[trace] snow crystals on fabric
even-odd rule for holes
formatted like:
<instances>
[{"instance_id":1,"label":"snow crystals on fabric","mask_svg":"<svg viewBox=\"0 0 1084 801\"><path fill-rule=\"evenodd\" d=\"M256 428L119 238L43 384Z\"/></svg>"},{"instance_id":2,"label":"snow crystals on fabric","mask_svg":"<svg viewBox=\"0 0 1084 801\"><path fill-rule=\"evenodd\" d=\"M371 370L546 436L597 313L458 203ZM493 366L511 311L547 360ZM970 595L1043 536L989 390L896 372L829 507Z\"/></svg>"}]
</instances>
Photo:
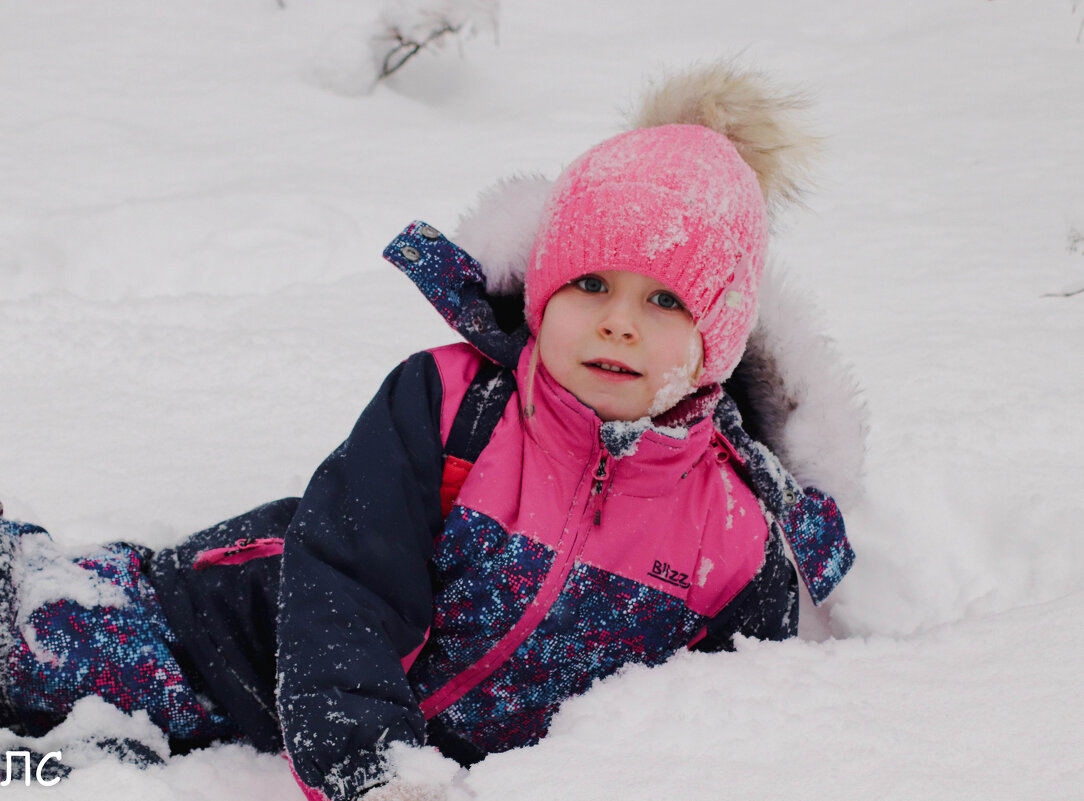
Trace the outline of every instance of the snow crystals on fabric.
<instances>
[{"instance_id":1,"label":"snow crystals on fabric","mask_svg":"<svg viewBox=\"0 0 1084 801\"><path fill-rule=\"evenodd\" d=\"M704 587L708 578L715 566L713 561L706 556L702 556L700 563L697 569L696 578L697 586Z\"/></svg>"},{"instance_id":2,"label":"snow crystals on fabric","mask_svg":"<svg viewBox=\"0 0 1084 801\"><path fill-rule=\"evenodd\" d=\"M603 423L600 428L600 438L607 452L615 458L621 458L633 455L637 452L640 437L652 426L649 418L645 417L634 421L608 421Z\"/></svg>"},{"instance_id":3,"label":"snow crystals on fabric","mask_svg":"<svg viewBox=\"0 0 1084 801\"><path fill-rule=\"evenodd\" d=\"M728 396L723 396L714 415L715 426L735 448L743 463L745 472L768 511L779 521L803 579L815 604L821 603L839 583L854 562L855 555L846 536L843 519L834 501L828 496L815 489L803 490L769 449L749 436L741 427L741 418L734 401Z\"/></svg>"},{"instance_id":4,"label":"snow crystals on fabric","mask_svg":"<svg viewBox=\"0 0 1084 801\"><path fill-rule=\"evenodd\" d=\"M9 558L20 600L47 598L38 606L25 606L4 621L3 676L9 702L28 726L43 731L69 713L79 699L95 695L126 712L145 710L152 721L172 738L195 741L229 738L237 734L225 718L205 709L170 650L176 643L153 589L142 573L142 552L122 543L110 544L93 553L68 559L61 573L79 572L71 587L79 599L61 597L53 583L58 573L52 570L34 571L35 560L47 549L39 540L49 538L41 529L0 520L0 548ZM29 550L30 561L24 562L14 542L17 536ZM45 587L34 588L40 571ZM93 598L81 591L94 586Z\"/></svg>"},{"instance_id":5,"label":"snow crystals on fabric","mask_svg":"<svg viewBox=\"0 0 1084 801\"><path fill-rule=\"evenodd\" d=\"M610 675L626 663L660 664L686 644L703 622L703 618L687 609L682 600L623 577L581 563L573 569L560 596L540 625L497 672L442 713L442 719L488 753L535 743L546 733L553 714L565 698L583 693L593 681Z\"/></svg>"},{"instance_id":6,"label":"snow crystals on fabric","mask_svg":"<svg viewBox=\"0 0 1084 801\"><path fill-rule=\"evenodd\" d=\"M509 534L494 520L478 512L461 507L453 507L439 541L434 562L439 590L434 598L434 613L429 646L422 652L408 675L420 698L429 695L488 652L522 615L535 596L553 561L553 551L522 535Z\"/></svg>"},{"instance_id":7,"label":"snow crystals on fabric","mask_svg":"<svg viewBox=\"0 0 1084 801\"><path fill-rule=\"evenodd\" d=\"M853 564L855 557L845 533L842 515L832 498L815 489L809 489L803 495L785 522L784 530L793 552L799 569L815 603L821 603L840 581Z\"/></svg>"},{"instance_id":8,"label":"snow crystals on fabric","mask_svg":"<svg viewBox=\"0 0 1084 801\"><path fill-rule=\"evenodd\" d=\"M18 612L15 625L21 632L37 658L47 661L55 661L56 657L41 649L34 635L34 628L28 624L30 613L47 604L65 599L86 608L101 607L123 607L130 600L121 587L115 584L107 577L83 568L79 563L65 557L48 534L43 531L22 536L20 544L20 555L13 565L12 579L17 590Z\"/></svg>"},{"instance_id":9,"label":"snow crystals on fabric","mask_svg":"<svg viewBox=\"0 0 1084 801\"><path fill-rule=\"evenodd\" d=\"M688 235L684 225L684 220L675 209L665 227L649 236L643 246L643 255L648 259L654 259L661 253L666 252L686 243L688 239Z\"/></svg>"},{"instance_id":10,"label":"snow crystals on fabric","mask_svg":"<svg viewBox=\"0 0 1084 801\"><path fill-rule=\"evenodd\" d=\"M600 427L600 437L605 448L612 457L619 458L634 455L637 451L640 439L645 432L651 430L675 440L685 440L688 435L688 429L680 426L669 427L654 424L650 418L645 417L632 421L605 421Z\"/></svg>"},{"instance_id":11,"label":"snow crystals on fabric","mask_svg":"<svg viewBox=\"0 0 1084 801\"><path fill-rule=\"evenodd\" d=\"M463 305L462 290L472 283L482 284L483 278L480 266L464 252L458 249L431 227L416 221L387 246L383 256L398 266L421 290L425 296L448 322L454 326Z\"/></svg>"},{"instance_id":12,"label":"snow crystals on fabric","mask_svg":"<svg viewBox=\"0 0 1084 801\"><path fill-rule=\"evenodd\" d=\"M515 368L528 335L526 326L511 336L500 329L493 310L485 295L485 278L481 266L465 251L457 246L432 227L416 220L388 245L382 255L407 275L451 326L473 345L503 366Z\"/></svg>"}]
</instances>

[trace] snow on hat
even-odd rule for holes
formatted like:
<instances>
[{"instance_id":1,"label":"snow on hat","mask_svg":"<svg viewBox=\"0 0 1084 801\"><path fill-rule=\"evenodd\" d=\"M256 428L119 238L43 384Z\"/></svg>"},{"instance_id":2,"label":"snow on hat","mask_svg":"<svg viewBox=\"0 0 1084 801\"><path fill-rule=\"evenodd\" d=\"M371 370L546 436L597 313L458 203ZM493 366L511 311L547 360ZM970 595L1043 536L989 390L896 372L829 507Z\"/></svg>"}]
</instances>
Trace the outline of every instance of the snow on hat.
<instances>
[{"instance_id":1,"label":"snow on hat","mask_svg":"<svg viewBox=\"0 0 1084 801\"><path fill-rule=\"evenodd\" d=\"M797 181L816 142L791 122L789 112L802 104L793 96L777 96L760 75L736 72L726 65L718 65L672 79L646 100L635 129L602 142L574 161L556 180L544 209L525 275L527 322L536 335L549 297L565 284L587 273L605 270L624 270L651 276L674 291L690 311L703 338L705 356L701 384L727 379L739 361L756 316L756 296L766 257L770 205L798 196Z\"/></svg>"}]
</instances>

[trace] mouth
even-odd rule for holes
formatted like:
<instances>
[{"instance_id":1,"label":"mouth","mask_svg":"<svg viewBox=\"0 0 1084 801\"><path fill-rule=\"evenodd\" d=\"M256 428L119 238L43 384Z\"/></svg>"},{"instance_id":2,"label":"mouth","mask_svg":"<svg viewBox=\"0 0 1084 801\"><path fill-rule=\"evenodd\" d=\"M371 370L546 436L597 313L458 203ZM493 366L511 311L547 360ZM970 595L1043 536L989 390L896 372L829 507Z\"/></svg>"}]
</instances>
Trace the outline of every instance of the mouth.
<instances>
[{"instance_id":1,"label":"mouth","mask_svg":"<svg viewBox=\"0 0 1084 801\"><path fill-rule=\"evenodd\" d=\"M591 361L583 362L584 366L595 371L599 371L616 377L623 376L632 378L641 376L642 374L623 363L611 360L595 360Z\"/></svg>"}]
</instances>

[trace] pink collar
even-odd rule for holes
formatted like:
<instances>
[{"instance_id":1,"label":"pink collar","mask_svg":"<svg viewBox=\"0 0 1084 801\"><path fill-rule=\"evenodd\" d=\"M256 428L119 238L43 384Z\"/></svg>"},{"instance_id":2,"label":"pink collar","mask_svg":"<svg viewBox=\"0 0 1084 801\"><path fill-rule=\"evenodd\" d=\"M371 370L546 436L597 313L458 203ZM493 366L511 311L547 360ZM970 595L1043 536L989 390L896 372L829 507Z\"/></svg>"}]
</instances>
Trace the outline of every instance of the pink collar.
<instances>
[{"instance_id":1,"label":"pink collar","mask_svg":"<svg viewBox=\"0 0 1084 801\"><path fill-rule=\"evenodd\" d=\"M528 437L550 456L576 469L597 461L604 451L608 457L615 460L614 488L622 493L643 497L654 497L668 492L708 452L714 431L710 413L722 392L718 385L698 391L652 422L603 423L595 412L553 379L539 362L533 388L534 415L524 422ZM520 391L526 393L530 355L535 344L533 336L523 349L516 372Z\"/></svg>"}]
</instances>

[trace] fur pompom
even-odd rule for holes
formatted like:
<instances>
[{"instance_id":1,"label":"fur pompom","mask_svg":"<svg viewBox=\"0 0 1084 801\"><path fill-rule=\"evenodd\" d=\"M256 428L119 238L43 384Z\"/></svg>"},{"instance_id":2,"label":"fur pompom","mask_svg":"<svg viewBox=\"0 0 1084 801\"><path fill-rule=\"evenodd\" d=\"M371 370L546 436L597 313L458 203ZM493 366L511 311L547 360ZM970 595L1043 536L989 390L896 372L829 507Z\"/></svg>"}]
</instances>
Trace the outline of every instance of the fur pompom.
<instances>
[{"instance_id":1,"label":"fur pompom","mask_svg":"<svg viewBox=\"0 0 1084 801\"><path fill-rule=\"evenodd\" d=\"M474 208L462 216L453 240L479 262L485 274L487 291L495 295L508 295L522 292L529 257L542 213L542 209L550 193L551 181L541 176L515 176L502 180L481 194Z\"/></svg>"},{"instance_id":2,"label":"fur pompom","mask_svg":"<svg viewBox=\"0 0 1084 801\"><path fill-rule=\"evenodd\" d=\"M812 161L820 147L820 140L806 130L800 117L807 104L801 94L779 91L763 74L740 70L725 61L672 76L646 93L638 114L631 122L631 127L642 128L673 124L694 124L707 127L727 137L756 174L768 208L772 213L785 203L799 200Z\"/></svg>"}]
</instances>

